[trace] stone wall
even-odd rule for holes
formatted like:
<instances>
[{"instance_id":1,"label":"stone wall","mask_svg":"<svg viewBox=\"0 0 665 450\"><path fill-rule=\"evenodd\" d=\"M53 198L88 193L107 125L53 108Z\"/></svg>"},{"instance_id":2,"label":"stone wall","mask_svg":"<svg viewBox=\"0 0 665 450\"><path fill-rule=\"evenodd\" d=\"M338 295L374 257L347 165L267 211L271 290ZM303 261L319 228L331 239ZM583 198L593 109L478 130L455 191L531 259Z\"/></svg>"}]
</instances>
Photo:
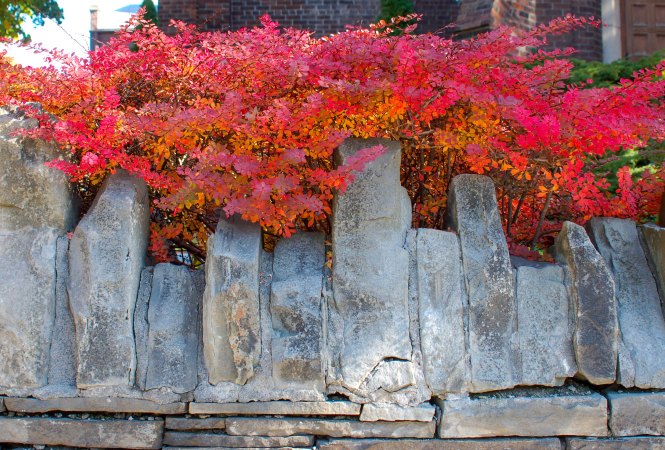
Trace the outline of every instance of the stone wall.
<instances>
[{"instance_id":1,"label":"stone wall","mask_svg":"<svg viewBox=\"0 0 665 450\"><path fill-rule=\"evenodd\" d=\"M235 218L221 220L209 243L206 269L195 271L171 264L145 265L150 207L145 184L121 171L107 178L89 212L76 224L76 210L67 180L42 164L55 150L47 145L10 137L9 130L31 124L12 114L1 115L0 209L0 273L0 446L39 445L104 448L265 447L476 449L592 449L665 448L665 326L663 304L665 229L617 219L593 219L586 229L567 222L555 242L556 264L536 263L510 257L500 223L493 185L488 178L466 174L453 179L448 206L450 231L411 228L410 203L399 181L400 147L395 142L348 140L337 150L339 163L369 145L383 144L388 151L365 169L333 205L332 236L304 232L280 241L272 255L263 251L260 228ZM326 266L326 239L332 251L332 270Z\"/></svg>"}]
</instances>

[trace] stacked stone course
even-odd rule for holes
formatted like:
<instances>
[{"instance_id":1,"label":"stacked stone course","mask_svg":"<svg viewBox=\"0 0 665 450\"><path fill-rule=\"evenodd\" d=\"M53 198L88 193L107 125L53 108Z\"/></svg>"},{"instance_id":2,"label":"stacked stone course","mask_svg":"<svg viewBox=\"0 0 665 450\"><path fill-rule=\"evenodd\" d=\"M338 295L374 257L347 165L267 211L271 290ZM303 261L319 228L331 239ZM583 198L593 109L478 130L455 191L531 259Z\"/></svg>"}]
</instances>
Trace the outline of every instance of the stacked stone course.
<instances>
[{"instance_id":1,"label":"stacked stone course","mask_svg":"<svg viewBox=\"0 0 665 450\"><path fill-rule=\"evenodd\" d=\"M334 203L331 273L325 266L324 235L303 233L279 242L273 255L263 252L259 228L236 219L222 220L210 240L205 270L194 271L170 264L145 267L148 198L144 184L122 171L108 178L88 214L76 225L71 189L62 175L40 164L54 155L54 148L10 137L5 130L32 125L13 113L0 114L0 150L7 155L0 165L0 236L4 258L0 270L0 446L37 445L106 448L201 448L440 449L665 449L665 326L663 300L665 229L617 219L593 219L587 229L566 222L555 244L556 264L510 259L500 223L492 181L472 174L455 178L448 204L450 232L410 228L410 204L399 182L400 147L395 142L348 140L336 152L339 163L364 147L381 143L388 151L369 165ZM45 197L71 200L22 205L13 185L22 171Z\"/></svg>"}]
</instances>

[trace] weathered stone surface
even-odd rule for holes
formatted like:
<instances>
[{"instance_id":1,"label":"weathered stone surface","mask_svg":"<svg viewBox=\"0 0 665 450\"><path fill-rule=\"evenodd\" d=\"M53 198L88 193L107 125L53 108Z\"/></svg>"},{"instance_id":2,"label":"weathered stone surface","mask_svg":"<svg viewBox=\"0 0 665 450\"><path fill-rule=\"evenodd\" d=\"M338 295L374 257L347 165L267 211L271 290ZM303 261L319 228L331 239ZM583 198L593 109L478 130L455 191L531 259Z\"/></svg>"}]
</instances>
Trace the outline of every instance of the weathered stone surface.
<instances>
[{"instance_id":1,"label":"weathered stone surface","mask_svg":"<svg viewBox=\"0 0 665 450\"><path fill-rule=\"evenodd\" d=\"M71 310L75 321L77 345L77 387L82 388L101 386L122 386L133 385L136 367L133 321L133 315L141 273L146 255L148 237L149 217L148 193L145 183L124 172L119 172L108 177L89 211L76 228L70 244L69 259L70 276L68 286Z\"/></svg>"},{"instance_id":2,"label":"weathered stone surface","mask_svg":"<svg viewBox=\"0 0 665 450\"><path fill-rule=\"evenodd\" d=\"M28 444L42 444L80 447L146 449L154 449L161 448L163 429L163 420L150 421L104 420L83 420L36 418L16 418L0 417L0 437L3 443Z\"/></svg>"},{"instance_id":3,"label":"weathered stone surface","mask_svg":"<svg viewBox=\"0 0 665 450\"><path fill-rule=\"evenodd\" d=\"M428 403L412 407L405 407L397 405L387 405L367 404L363 405L362 411L360 417L360 421L374 422L377 421L408 421L429 422L433 420L435 412L435 407Z\"/></svg>"},{"instance_id":4,"label":"weathered stone surface","mask_svg":"<svg viewBox=\"0 0 665 450\"><path fill-rule=\"evenodd\" d=\"M116 398L108 397L106 398L66 398L43 400L28 398L6 398L6 408L11 411L25 413L43 413L53 411L74 412L143 413L168 415L169 414L184 414L186 410L186 403L159 404L151 401L131 398Z\"/></svg>"},{"instance_id":5,"label":"weathered stone surface","mask_svg":"<svg viewBox=\"0 0 665 450\"><path fill-rule=\"evenodd\" d=\"M225 427L225 418L202 418L204 419L194 418L168 417L165 420L165 428L168 430L184 431L195 430L223 430Z\"/></svg>"},{"instance_id":6,"label":"weathered stone surface","mask_svg":"<svg viewBox=\"0 0 665 450\"><path fill-rule=\"evenodd\" d=\"M406 192L399 183L400 148L398 143L385 140L371 140L349 139L340 146L336 153L336 163L344 164L360 150L382 144L386 150L384 154L368 164L343 194L336 197L333 204L332 244L333 248L333 302L329 303L330 330L339 333L328 336L329 342L337 342L328 373L328 386L331 391L350 392L362 398L372 398L373 389L394 394L372 378L384 363L397 360L411 365L412 347L409 335L408 283L409 269L409 256L404 247L406 232L410 225L410 206ZM418 398L409 398L406 402L425 400Z\"/></svg>"},{"instance_id":7,"label":"weathered stone surface","mask_svg":"<svg viewBox=\"0 0 665 450\"><path fill-rule=\"evenodd\" d=\"M145 391L145 385L148 361L148 337L149 331L148 316L148 312L152 287L152 281L154 270L154 266L144 267L141 274L136 303L134 311L134 329L136 356L136 375L135 377L136 385L141 391ZM200 324L198 328L200 332Z\"/></svg>"},{"instance_id":8,"label":"weathered stone surface","mask_svg":"<svg viewBox=\"0 0 665 450\"><path fill-rule=\"evenodd\" d=\"M585 436L606 436L608 432L607 427L607 401L602 395L588 391L581 391L577 394L575 388L569 387L561 389L520 390L473 398L459 398L440 401L443 412L438 435L442 438L469 438L511 436L541 437L570 435Z\"/></svg>"},{"instance_id":9,"label":"weathered stone surface","mask_svg":"<svg viewBox=\"0 0 665 450\"><path fill-rule=\"evenodd\" d=\"M468 306L468 300L464 283L459 242L457 234L429 229L418 229L416 240L417 279L419 306L420 336L425 378L430 389L434 394L466 392L468 388L467 384L469 368L469 363L465 345L466 326L465 317Z\"/></svg>"},{"instance_id":10,"label":"weathered stone surface","mask_svg":"<svg viewBox=\"0 0 665 450\"><path fill-rule=\"evenodd\" d=\"M662 309L665 315L665 228L652 224L645 224L642 228L642 234L646 255L647 255L650 267L658 285Z\"/></svg>"},{"instance_id":11,"label":"weathered stone surface","mask_svg":"<svg viewBox=\"0 0 665 450\"><path fill-rule=\"evenodd\" d=\"M613 274L615 282L620 334L618 382L626 387L653 388L665 388L665 359L661 357L665 352L665 323L654 277L650 270L638 236L635 223L629 220L610 218L594 218L589 223L593 241Z\"/></svg>"},{"instance_id":12,"label":"weathered stone surface","mask_svg":"<svg viewBox=\"0 0 665 450\"><path fill-rule=\"evenodd\" d=\"M602 257L593 246L583 227L570 222L565 221L555 243L556 260L565 266L565 277L572 300L573 314L575 318L575 328L573 344L578 371L576 375L596 385L609 384L615 381L617 369L618 333L617 311L614 292L614 281Z\"/></svg>"},{"instance_id":13,"label":"weathered stone surface","mask_svg":"<svg viewBox=\"0 0 665 450\"><path fill-rule=\"evenodd\" d=\"M275 437L257 436L232 436L221 434L188 433L178 432L166 432L164 438L164 444L169 445L182 445L190 448L193 446L206 446L204 447L217 446L231 448L261 448L310 447L314 445L314 438L310 436Z\"/></svg>"},{"instance_id":14,"label":"weathered stone surface","mask_svg":"<svg viewBox=\"0 0 665 450\"><path fill-rule=\"evenodd\" d=\"M13 388L26 389L43 387L47 381L50 343L55 319L56 261L56 244L59 232L52 228L25 228L18 231L0 231L0 312L0 388Z\"/></svg>"},{"instance_id":15,"label":"weathered stone surface","mask_svg":"<svg viewBox=\"0 0 665 450\"><path fill-rule=\"evenodd\" d=\"M407 439L391 440L378 440L370 439L362 440L340 439L321 440L317 441L317 447L321 450L561 450L561 442L558 438L533 439L515 438L511 439L501 438L502 439L430 440L411 440Z\"/></svg>"},{"instance_id":16,"label":"weathered stone surface","mask_svg":"<svg viewBox=\"0 0 665 450\"><path fill-rule=\"evenodd\" d=\"M665 393L660 392L623 393L610 392L607 395L610 407L610 420L609 424L613 435L618 436L657 435L665 435Z\"/></svg>"},{"instance_id":17,"label":"weathered stone surface","mask_svg":"<svg viewBox=\"0 0 665 450\"><path fill-rule=\"evenodd\" d=\"M209 381L212 385L227 381L242 385L253 376L261 354L261 333L259 307L259 269L261 249L261 230L259 225L244 222L237 216L230 220L220 219L215 235L209 238L206 265L206 285L203 303L203 340L205 363L208 371Z\"/></svg>"},{"instance_id":18,"label":"weathered stone surface","mask_svg":"<svg viewBox=\"0 0 665 450\"><path fill-rule=\"evenodd\" d=\"M2 397L0 397L0 412L2 412L6 411L6 410L4 402L6 400Z\"/></svg>"},{"instance_id":19,"label":"weathered stone surface","mask_svg":"<svg viewBox=\"0 0 665 450\"><path fill-rule=\"evenodd\" d=\"M575 376L577 370L572 343L574 327L573 317L569 310L569 297L564 281L564 270L559 266L549 264L538 268L523 266L517 267L516 282L516 294L518 310L518 328L522 367L522 385L561 386L566 378Z\"/></svg>"},{"instance_id":20,"label":"weathered stone surface","mask_svg":"<svg viewBox=\"0 0 665 450\"><path fill-rule=\"evenodd\" d=\"M169 388L178 393L184 393L195 389L197 382L198 329L199 309L202 295L195 280L200 274L184 267L171 264L158 264L154 270L150 300L148 310L148 326L147 363L145 389L153 389L163 387Z\"/></svg>"},{"instance_id":21,"label":"weathered stone surface","mask_svg":"<svg viewBox=\"0 0 665 450\"><path fill-rule=\"evenodd\" d=\"M569 450L661 450L665 449L665 438L655 438L644 437L640 438L628 438L606 439L566 438L566 448Z\"/></svg>"},{"instance_id":22,"label":"weathered stone surface","mask_svg":"<svg viewBox=\"0 0 665 450\"><path fill-rule=\"evenodd\" d=\"M77 210L67 176L60 170L46 166L44 163L55 159L61 154L53 144L11 136L13 131L23 128L32 128L37 125L35 120L27 120L15 111L11 112L0 107L0 229L7 231L30 227L34 228L49 227L67 231L74 227L77 216Z\"/></svg>"},{"instance_id":23,"label":"weathered stone surface","mask_svg":"<svg viewBox=\"0 0 665 450\"><path fill-rule=\"evenodd\" d=\"M270 306L273 330L272 343L272 367L275 382L278 387L306 387L323 392L325 386L321 352L323 335L321 310L322 270L325 260L324 236L320 233L309 233L301 232L287 239L281 239L276 246L273 267L273 277Z\"/></svg>"},{"instance_id":24,"label":"weathered stone surface","mask_svg":"<svg viewBox=\"0 0 665 450\"><path fill-rule=\"evenodd\" d=\"M355 403L343 401L317 402L302 402L275 401L271 402L231 403L189 403L189 414L216 415L302 415L306 416L311 415L326 416L330 415L335 416L358 416L361 412L361 405Z\"/></svg>"},{"instance_id":25,"label":"weathered stone surface","mask_svg":"<svg viewBox=\"0 0 665 450\"><path fill-rule=\"evenodd\" d=\"M435 430L435 425L434 421L428 423L422 422L362 422L347 420L308 419L296 418L275 419L269 418L228 418L226 424L226 430L229 435L252 436L290 436L302 434L308 434L320 436L360 438L382 437L387 438L433 438Z\"/></svg>"}]
</instances>

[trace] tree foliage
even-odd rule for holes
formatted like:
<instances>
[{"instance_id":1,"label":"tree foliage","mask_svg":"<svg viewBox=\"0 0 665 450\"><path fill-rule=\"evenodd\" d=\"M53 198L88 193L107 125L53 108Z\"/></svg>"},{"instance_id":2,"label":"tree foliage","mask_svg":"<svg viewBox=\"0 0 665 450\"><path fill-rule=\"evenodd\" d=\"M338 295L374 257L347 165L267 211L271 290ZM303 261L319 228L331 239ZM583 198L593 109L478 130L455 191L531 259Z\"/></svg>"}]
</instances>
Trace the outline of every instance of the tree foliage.
<instances>
[{"instance_id":1,"label":"tree foliage","mask_svg":"<svg viewBox=\"0 0 665 450\"><path fill-rule=\"evenodd\" d=\"M145 8L144 19L151 22L156 25L159 25L157 8L152 0L143 0L140 8Z\"/></svg>"},{"instance_id":2,"label":"tree foliage","mask_svg":"<svg viewBox=\"0 0 665 450\"><path fill-rule=\"evenodd\" d=\"M596 160L607 153L644 144L647 138L665 138L663 95L662 65L639 72L614 87L586 89L564 84L572 68L568 51L539 52L518 57L520 48L542 48L548 35L590 24L586 19L567 17L525 32L502 27L466 41L454 41L434 35L393 34L392 24L356 29L318 39L303 31L281 29L266 16L261 27L230 32L205 33L178 22L176 35L166 35L146 20L136 18L108 44L82 59L54 52L54 66L34 69L0 64L0 104L20 105L39 119L41 127L26 134L59 143L64 155L52 164L72 176L84 198L91 198L105 175L122 167L147 181L151 191L152 253L159 259L169 259L173 247L188 249L191 254L203 259L207 235L213 230L220 210L261 224L268 233L287 236L297 229L325 229L333 194L344 190L357 170L382 152L381 147L366 149L345 166L335 167L331 153L348 136L398 139L403 145L402 180L413 201L415 226L444 228L446 197L451 178L460 173L486 174L495 181L504 227L514 253L546 246L564 219L582 223L597 214L642 219L656 213L663 187L663 167L634 181L627 168L619 168L618 189L610 192L606 178L592 170ZM30 107L38 101L44 110Z\"/></svg>"},{"instance_id":3,"label":"tree foliage","mask_svg":"<svg viewBox=\"0 0 665 450\"><path fill-rule=\"evenodd\" d=\"M393 18L406 16L412 14L414 11L413 1L409 0L381 0L380 4L381 10L379 19L389 22Z\"/></svg>"},{"instance_id":4,"label":"tree foliage","mask_svg":"<svg viewBox=\"0 0 665 450\"><path fill-rule=\"evenodd\" d=\"M56 0L26 0L14 1L0 0L0 36L14 38L20 37L27 40L30 36L22 29L22 25L25 20L31 19L34 24L38 26L43 26L45 19L54 19L58 24L62 22L63 16L63 11L58 5Z\"/></svg>"}]
</instances>

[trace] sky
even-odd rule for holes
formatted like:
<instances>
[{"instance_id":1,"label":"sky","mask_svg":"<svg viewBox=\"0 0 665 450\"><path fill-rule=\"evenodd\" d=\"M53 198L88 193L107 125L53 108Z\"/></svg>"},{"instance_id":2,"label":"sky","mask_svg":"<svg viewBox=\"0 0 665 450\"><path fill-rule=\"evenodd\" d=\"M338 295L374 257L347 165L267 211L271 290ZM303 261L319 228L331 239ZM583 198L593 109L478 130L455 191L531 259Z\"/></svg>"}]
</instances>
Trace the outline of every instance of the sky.
<instances>
[{"instance_id":1,"label":"sky","mask_svg":"<svg viewBox=\"0 0 665 450\"><path fill-rule=\"evenodd\" d=\"M123 23L130 17L130 13L121 13L115 11L129 5L140 4L142 0L58 0L59 6L63 9L64 19L61 25L57 25L54 21L48 19L43 27L35 27L28 19L23 28L31 35L33 42L41 43L48 48L56 48L64 50L68 53L74 53L84 57L89 48L90 32L90 7L96 5L99 11L98 18L98 29L116 28ZM44 65L43 58L26 51L20 51L11 47L8 54L18 63L24 65ZM153 0L157 6L157 1Z\"/></svg>"}]
</instances>

